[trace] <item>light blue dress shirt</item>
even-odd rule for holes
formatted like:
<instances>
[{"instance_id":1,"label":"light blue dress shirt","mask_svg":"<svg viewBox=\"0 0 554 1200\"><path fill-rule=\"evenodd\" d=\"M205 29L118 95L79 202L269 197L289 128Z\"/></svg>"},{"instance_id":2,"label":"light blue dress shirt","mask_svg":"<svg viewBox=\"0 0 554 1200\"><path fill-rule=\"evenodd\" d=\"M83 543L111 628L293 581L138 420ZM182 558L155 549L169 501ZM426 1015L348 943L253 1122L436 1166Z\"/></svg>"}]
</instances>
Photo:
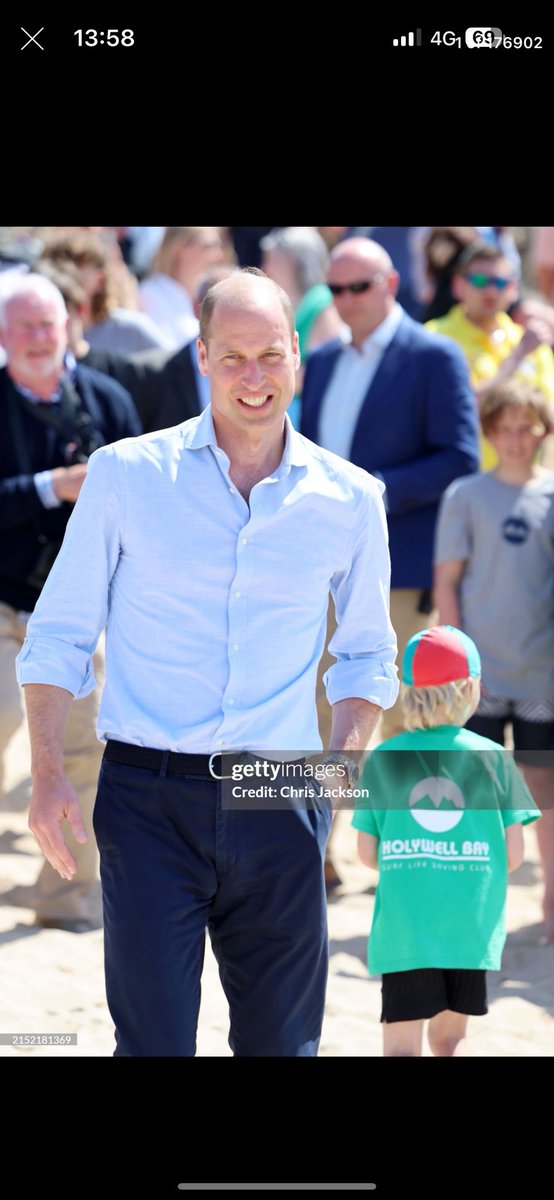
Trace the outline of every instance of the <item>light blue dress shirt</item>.
<instances>
[{"instance_id":1,"label":"light blue dress shirt","mask_svg":"<svg viewBox=\"0 0 554 1200\"><path fill-rule=\"evenodd\" d=\"M359 349L350 344L345 345L341 353L337 358L334 370L322 401L319 422L318 442L327 449L345 458L349 459L354 435L364 400L383 357L395 334L404 314L402 307L397 302L383 321L363 342Z\"/></svg>"},{"instance_id":2,"label":"light blue dress shirt","mask_svg":"<svg viewBox=\"0 0 554 1200\"><path fill-rule=\"evenodd\" d=\"M19 683L52 683L82 697L95 687L91 658L101 630L107 625L105 686L98 721L99 737L194 754L225 749L289 753L321 750L315 702L316 675L325 640L329 587L335 600L339 626L328 648L337 660L325 675L329 702L359 696L387 708L397 699L396 640L388 614L390 566L381 486L369 474L322 449L294 431L287 417L285 448L279 467L251 490L249 506L229 479L229 458L217 444L210 406L198 417L172 428L102 447L90 457L88 474L67 527L64 543L34 611L17 663Z\"/></svg>"}]
</instances>

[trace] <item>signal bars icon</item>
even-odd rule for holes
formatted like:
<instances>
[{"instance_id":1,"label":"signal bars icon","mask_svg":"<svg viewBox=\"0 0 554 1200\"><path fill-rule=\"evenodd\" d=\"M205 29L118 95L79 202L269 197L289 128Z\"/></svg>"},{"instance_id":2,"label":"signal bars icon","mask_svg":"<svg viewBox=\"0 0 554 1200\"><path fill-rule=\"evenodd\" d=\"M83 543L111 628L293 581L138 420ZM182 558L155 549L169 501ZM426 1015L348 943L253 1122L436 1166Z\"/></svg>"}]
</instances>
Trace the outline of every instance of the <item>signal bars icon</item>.
<instances>
[{"instance_id":1,"label":"signal bars icon","mask_svg":"<svg viewBox=\"0 0 554 1200\"><path fill-rule=\"evenodd\" d=\"M421 46L422 42L421 36L422 32L420 28L414 32L410 32L406 35L402 35L398 38L394 38L392 43L394 47L399 47L397 46L405 47Z\"/></svg>"}]
</instances>

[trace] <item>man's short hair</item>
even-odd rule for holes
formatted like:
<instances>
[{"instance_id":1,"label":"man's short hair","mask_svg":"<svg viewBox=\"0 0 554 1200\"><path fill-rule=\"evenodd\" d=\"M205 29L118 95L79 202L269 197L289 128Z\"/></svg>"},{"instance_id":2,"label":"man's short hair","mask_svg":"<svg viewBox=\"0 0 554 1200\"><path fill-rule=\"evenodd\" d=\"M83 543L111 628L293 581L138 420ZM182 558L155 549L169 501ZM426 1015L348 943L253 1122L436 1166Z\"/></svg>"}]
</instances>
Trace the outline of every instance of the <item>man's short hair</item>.
<instances>
[{"instance_id":1,"label":"man's short hair","mask_svg":"<svg viewBox=\"0 0 554 1200\"><path fill-rule=\"evenodd\" d=\"M288 323L292 341L295 331L295 316L292 304L286 292L260 269L255 267L246 267L233 271L229 279L245 276L253 276L263 279L275 293L280 303ZM225 288L229 281L227 279L213 285L207 292L202 302L200 317L200 336L207 349L211 321L218 296L218 291Z\"/></svg>"},{"instance_id":2,"label":"man's short hair","mask_svg":"<svg viewBox=\"0 0 554 1200\"><path fill-rule=\"evenodd\" d=\"M500 248L492 246L482 241L476 240L469 245L461 254L456 264L453 272L455 276L465 276L475 261L486 261L491 263L498 260L506 257Z\"/></svg>"},{"instance_id":3,"label":"man's short hair","mask_svg":"<svg viewBox=\"0 0 554 1200\"><path fill-rule=\"evenodd\" d=\"M0 327L5 328L6 312L9 303L18 297L28 295L34 295L48 301L54 301L59 311L60 324L67 320L67 312L63 297L60 291L51 280L42 275L28 272L24 274L11 274L0 290Z\"/></svg>"},{"instance_id":4,"label":"man's short hair","mask_svg":"<svg viewBox=\"0 0 554 1200\"><path fill-rule=\"evenodd\" d=\"M481 426L485 436L494 429L504 411L511 409L529 411L544 428L546 434L552 432L554 425L552 407L541 390L529 381L519 378L511 378L506 382L491 389L482 402L480 416Z\"/></svg>"},{"instance_id":5,"label":"man's short hair","mask_svg":"<svg viewBox=\"0 0 554 1200\"><path fill-rule=\"evenodd\" d=\"M275 230L260 240L260 247L263 252L276 250L286 256L292 262L299 290L303 294L311 288L325 282L329 263L329 255L325 242L315 228L290 226Z\"/></svg>"}]
</instances>

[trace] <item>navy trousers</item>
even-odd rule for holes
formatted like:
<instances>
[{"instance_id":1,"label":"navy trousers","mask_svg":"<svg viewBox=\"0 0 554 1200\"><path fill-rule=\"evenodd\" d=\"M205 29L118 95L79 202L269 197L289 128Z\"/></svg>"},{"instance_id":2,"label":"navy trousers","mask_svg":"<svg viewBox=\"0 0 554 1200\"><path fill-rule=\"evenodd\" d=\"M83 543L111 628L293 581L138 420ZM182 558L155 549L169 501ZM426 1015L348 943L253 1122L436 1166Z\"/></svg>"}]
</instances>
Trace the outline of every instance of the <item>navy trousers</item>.
<instances>
[{"instance_id":1,"label":"navy trousers","mask_svg":"<svg viewBox=\"0 0 554 1200\"><path fill-rule=\"evenodd\" d=\"M109 1008L116 1027L116 1056L194 1056L206 928L209 932L230 1012L230 1046L235 1056L317 1056L323 1015L328 965L328 946L323 861L332 816L328 799L316 799L312 807L292 801L287 808L236 812L222 807L221 784L209 777L163 774L141 767L103 761L93 821L100 852L104 911L106 987Z\"/></svg>"}]
</instances>

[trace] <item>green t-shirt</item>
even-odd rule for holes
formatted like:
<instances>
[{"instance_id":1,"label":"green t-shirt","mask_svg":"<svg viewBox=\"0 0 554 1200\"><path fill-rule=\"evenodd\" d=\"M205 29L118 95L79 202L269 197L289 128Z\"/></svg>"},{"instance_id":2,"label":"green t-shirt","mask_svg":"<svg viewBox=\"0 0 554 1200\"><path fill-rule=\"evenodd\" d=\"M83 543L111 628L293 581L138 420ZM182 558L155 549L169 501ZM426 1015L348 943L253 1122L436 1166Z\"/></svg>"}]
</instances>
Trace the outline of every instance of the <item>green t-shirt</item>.
<instances>
[{"instance_id":1,"label":"green t-shirt","mask_svg":"<svg viewBox=\"0 0 554 1200\"><path fill-rule=\"evenodd\" d=\"M379 838L379 879L369 942L368 963L370 974L426 968L499 969L505 938L505 912L507 865L504 826L536 820L540 814L510 754L497 744L460 727L445 725L433 729L402 734L381 744L367 761L359 789L365 794L354 812L352 825Z\"/></svg>"}]
</instances>

